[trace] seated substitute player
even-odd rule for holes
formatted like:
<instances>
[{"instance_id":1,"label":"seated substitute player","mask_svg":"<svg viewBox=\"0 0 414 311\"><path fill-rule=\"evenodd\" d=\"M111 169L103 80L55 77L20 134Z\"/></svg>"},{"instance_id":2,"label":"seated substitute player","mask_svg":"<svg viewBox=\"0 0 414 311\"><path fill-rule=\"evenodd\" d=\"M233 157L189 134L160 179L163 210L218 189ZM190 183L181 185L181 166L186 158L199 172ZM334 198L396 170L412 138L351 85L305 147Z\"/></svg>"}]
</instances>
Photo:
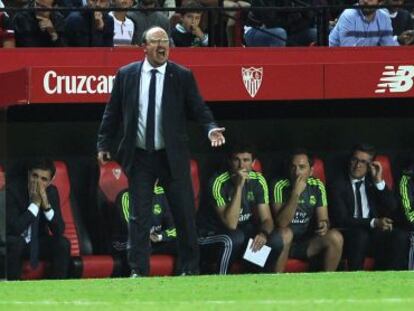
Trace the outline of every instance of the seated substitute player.
<instances>
[{"instance_id":1,"label":"seated substitute player","mask_svg":"<svg viewBox=\"0 0 414 311\"><path fill-rule=\"evenodd\" d=\"M322 258L322 263L316 263L325 271L336 271L342 254L343 239L341 233L335 229L330 229L330 224L328 214L326 192L324 184L319 179L312 177L313 169L313 159L306 150L301 149L295 151L290 155L288 163L289 174L289 178L280 180L275 183L273 190L273 202L272 206L274 214L276 227L289 229L293 235L293 241L289 252L282 254L282 257L289 255L290 257L300 259L307 259Z\"/></svg>"},{"instance_id":2,"label":"seated substitute player","mask_svg":"<svg viewBox=\"0 0 414 311\"><path fill-rule=\"evenodd\" d=\"M152 254L170 254L175 255L177 251L176 240L176 231L171 212L163 188L157 184L154 185L152 207L152 226L150 232L150 237L152 252ZM112 250L123 257L127 248L129 214L129 194L128 190L123 190L118 196L116 202L116 208L114 217L114 221L112 241Z\"/></svg>"},{"instance_id":3,"label":"seated substitute player","mask_svg":"<svg viewBox=\"0 0 414 311\"><path fill-rule=\"evenodd\" d=\"M226 274L232 262L242 257L247 246L249 239L253 239L252 248L253 252L260 250L264 244L272 248L271 252L264 268L265 271L271 271L282 272L284 268L279 262L278 258L283 249L290 241L283 231L275 231L269 205L268 188L266 180L260 173L253 171L252 166L254 158L254 154L251 147L239 145L233 148L229 155L229 170L215 176L211 179L209 190L210 204L200 210L198 215L199 241L201 248L202 267L203 263L211 259L216 263L217 268L215 272L222 274Z\"/></svg>"},{"instance_id":4,"label":"seated substitute player","mask_svg":"<svg viewBox=\"0 0 414 311\"><path fill-rule=\"evenodd\" d=\"M404 214L406 218L406 225L409 231L409 237L410 241L409 245L408 268L410 270L414 270L414 160L413 158L408 166L403 172L400 180L399 187L399 195Z\"/></svg>"}]
</instances>

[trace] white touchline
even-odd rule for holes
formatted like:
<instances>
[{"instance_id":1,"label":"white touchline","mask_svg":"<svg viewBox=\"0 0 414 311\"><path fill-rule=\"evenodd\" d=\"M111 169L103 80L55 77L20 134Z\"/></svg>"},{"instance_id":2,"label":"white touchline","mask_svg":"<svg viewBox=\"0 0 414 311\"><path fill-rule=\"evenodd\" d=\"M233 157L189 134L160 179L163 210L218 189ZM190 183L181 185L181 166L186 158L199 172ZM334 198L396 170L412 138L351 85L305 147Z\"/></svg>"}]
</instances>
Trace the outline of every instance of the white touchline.
<instances>
[{"instance_id":1,"label":"white touchline","mask_svg":"<svg viewBox=\"0 0 414 311\"><path fill-rule=\"evenodd\" d=\"M395 304L406 303L414 303L414 298L366 298L357 299L353 298L351 299L311 299L291 300L285 299L277 300L279 299L265 300L216 300L194 301L126 301L120 302L79 300L69 301L53 301L49 300L29 301L0 301L0 305L111 305L115 304L132 305L145 305L168 304L196 304L200 305L205 304L283 304L290 305L315 304L339 304L348 303L352 304L359 303L369 304L374 303L376 304L381 303Z\"/></svg>"}]
</instances>

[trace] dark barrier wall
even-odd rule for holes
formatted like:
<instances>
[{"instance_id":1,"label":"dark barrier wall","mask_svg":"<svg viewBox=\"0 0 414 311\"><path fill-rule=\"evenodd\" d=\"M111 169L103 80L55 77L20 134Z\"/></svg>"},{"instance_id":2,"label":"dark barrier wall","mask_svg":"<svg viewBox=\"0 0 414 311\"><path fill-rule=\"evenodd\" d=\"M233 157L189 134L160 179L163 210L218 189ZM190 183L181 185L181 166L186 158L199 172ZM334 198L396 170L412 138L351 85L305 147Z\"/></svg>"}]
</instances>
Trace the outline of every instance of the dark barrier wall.
<instances>
[{"instance_id":1,"label":"dark barrier wall","mask_svg":"<svg viewBox=\"0 0 414 311\"><path fill-rule=\"evenodd\" d=\"M0 279L4 279L6 270L5 263L5 257L6 253L5 240L6 236L5 231L5 218L6 213L5 202L5 175L6 143L6 114L5 110L0 109Z\"/></svg>"}]
</instances>

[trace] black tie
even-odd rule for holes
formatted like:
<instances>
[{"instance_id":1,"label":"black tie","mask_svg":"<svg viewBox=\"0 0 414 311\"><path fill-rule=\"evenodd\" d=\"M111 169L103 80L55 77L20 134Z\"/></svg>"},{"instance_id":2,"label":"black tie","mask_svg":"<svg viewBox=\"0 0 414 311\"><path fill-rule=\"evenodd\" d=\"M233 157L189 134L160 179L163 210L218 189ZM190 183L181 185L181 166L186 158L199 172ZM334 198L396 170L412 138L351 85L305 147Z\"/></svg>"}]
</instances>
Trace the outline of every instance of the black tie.
<instances>
[{"instance_id":1,"label":"black tie","mask_svg":"<svg viewBox=\"0 0 414 311\"><path fill-rule=\"evenodd\" d=\"M36 269L38 265L39 261L39 240L38 236L39 218L39 214L38 214L35 219L31 226L31 230L30 249L30 264L33 269Z\"/></svg>"},{"instance_id":2,"label":"black tie","mask_svg":"<svg viewBox=\"0 0 414 311\"><path fill-rule=\"evenodd\" d=\"M159 70L153 69L151 71L151 77L149 89L148 106L147 114L146 131L146 150L150 152L154 151L155 147L155 141L154 143L155 133L155 108L156 86L156 74Z\"/></svg>"},{"instance_id":3,"label":"black tie","mask_svg":"<svg viewBox=\"0 0 414 311\"><path fill-rule=\"evenodd\" d=\"M356 202L357 218L363 218L362 208L362 204L361 193L360 188L363 182L361 181L359 181L355 183L356 198Z\"/></svg>"}]
</instances>

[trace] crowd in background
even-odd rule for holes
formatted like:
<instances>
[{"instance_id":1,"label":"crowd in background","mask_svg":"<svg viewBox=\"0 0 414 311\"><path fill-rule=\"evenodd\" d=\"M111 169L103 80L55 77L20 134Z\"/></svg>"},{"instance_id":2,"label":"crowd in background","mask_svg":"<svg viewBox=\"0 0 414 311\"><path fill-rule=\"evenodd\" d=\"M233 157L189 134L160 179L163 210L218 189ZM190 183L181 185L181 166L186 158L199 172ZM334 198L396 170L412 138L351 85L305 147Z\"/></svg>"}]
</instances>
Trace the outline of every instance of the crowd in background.
<instances>
[{"instance_id":1,"label":"crowd in background","mask_svg":"<svg viewBox=\"0 0 414 311\"><path fill-rule=\"evenodd\" d=\"M152 26L160 26L170 35L170 45L178 47L226 46L305 46L322 45L321 26L324 22L315 10L280 11L258 9L269 7L287 8L294 7L311 7L331 5L369 5L409 5L414 3L412 0L339 0L332 1L320 0L226 0L221 3L226 10L222 16L216 10L209 15L205 8L217 8L220 4L218 0L55 0L24 0L6 1L2 0L0 7L49 9L54 8L83 8L82 10L36 11L17 11L13 10L0 12L0 47L99 47L128 46L141 45L143 32ZM410 45L414 41L412 12L399 7L386 9L369 8L340 10L331 9L323 17L326 21L326 31L330 32L329 46L338 46ZM208 38L213 31L214 38ZM132 8L141 10L127 11Z\"/></svg>"}]
</instances>

